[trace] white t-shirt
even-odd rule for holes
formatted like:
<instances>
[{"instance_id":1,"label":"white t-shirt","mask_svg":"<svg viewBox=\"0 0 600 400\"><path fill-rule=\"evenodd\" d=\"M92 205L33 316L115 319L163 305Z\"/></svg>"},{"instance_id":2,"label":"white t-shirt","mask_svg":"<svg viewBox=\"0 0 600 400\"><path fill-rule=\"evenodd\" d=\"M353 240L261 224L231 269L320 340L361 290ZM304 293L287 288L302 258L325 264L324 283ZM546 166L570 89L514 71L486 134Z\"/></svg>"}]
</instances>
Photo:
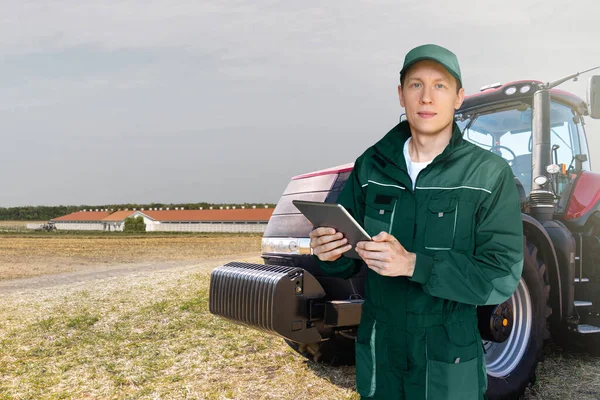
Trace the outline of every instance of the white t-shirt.
<instances>
[{"instance_id":1,"label":"white t-shirt","mask_svg":"<svg viewBox=\"0 0 600 400\"><path fill-rule=\"evenodd\" d=\"M407 170L412 181L413 185L413 191L415 188L416 180L419 173L430 164L432 160L425 162L413 162L410 157L409 150L409 143L412 138L410 136L406 141L404 145L403 151L407 166Z\"/></svg>"}]
</instances>

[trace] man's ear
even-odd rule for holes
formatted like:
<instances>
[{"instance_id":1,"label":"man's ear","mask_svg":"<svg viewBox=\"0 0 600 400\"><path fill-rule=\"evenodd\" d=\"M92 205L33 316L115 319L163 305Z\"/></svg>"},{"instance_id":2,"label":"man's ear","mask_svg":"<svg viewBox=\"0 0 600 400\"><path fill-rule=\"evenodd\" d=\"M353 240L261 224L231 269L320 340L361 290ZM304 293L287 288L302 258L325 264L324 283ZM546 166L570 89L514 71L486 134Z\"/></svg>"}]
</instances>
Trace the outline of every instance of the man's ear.
<instances>
[{"instance_id":1,"label":"man's ear","mask_svg":"<svg viewBox=\"0 0 600 400\"><path fill-rule=\"evenodd\" d=\"M455 110L457 110L461 107L464 100L464 96L465 96L464 92L464 88L460 88L457 95L457 99L455 105Z\"/></svg>"},{"instance_id":2,"label":"man's ear","mask_svg":"<svg viewBox=\"0 0 600 400\"><path fill-rule=\"evenodd\" d=\"M400 103L400 105L404 108L405 108L405 104L402 89L402 85L398 85L398 92Z\"/></svg>"}]
</instances>

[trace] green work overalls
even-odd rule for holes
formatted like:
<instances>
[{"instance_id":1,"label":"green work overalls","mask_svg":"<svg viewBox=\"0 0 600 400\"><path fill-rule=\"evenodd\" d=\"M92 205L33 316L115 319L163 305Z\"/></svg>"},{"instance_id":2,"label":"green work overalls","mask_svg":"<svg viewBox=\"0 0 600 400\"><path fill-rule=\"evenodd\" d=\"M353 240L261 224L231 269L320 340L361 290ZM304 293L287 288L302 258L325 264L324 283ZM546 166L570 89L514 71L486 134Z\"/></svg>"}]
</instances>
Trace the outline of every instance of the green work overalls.
<instances>
[{"instance_id":1,"label":"green work overalls","mask_svg":"<svg viewBox=\"0 0 600 400\"><path fill-rule=\"evenodd\" d=\"M464 140L456 123L450 144L418 176L414 190L406 168L403 146L410 133L408 122L402 122L358 158L338 200L364 227L371 236L383 231L390 233L409 251L417 254L413 277L384 277L368 269L363 312L356 342L356 382L361 398L393 400L441 399L448 400L483 399L487 384L487 378L481 340L477 327L476 305L500 304L512 295L522 273L523 247L520 201L511 169L503 159ZM362 261L343 257L333 262L320 262L323 271L331 276L350 277L360 269Z\"/></svg>"}]
</instances>

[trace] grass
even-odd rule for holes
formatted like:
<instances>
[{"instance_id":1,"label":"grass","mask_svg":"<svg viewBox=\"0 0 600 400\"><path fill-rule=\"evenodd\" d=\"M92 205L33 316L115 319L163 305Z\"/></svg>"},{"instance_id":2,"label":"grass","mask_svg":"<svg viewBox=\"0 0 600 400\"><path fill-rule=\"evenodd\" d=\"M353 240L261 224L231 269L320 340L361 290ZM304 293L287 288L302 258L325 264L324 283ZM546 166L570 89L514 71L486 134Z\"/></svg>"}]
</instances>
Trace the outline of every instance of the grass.
<instances>
[{"instance_id":1,"label":"grass","mask_svg":"<svg viewBox=\"0 0 600 400\"><path fill-rule=\"evenodd\" d=\"M538 365L536 384L529 390L526 398L544 400L548 399L575 400L595 400L600 399L600 358L582 354L565 351L553 343L549 343L544 346L545 361Z\"/></svg>"},{"instance_id":2,"label":"grass","mask_svg":"<svg viewBox=\"0 0 600 400\"><path fill-rule=\"evenodd\" d=\"M155 257L161 252L178 251L194 255L188 262L169 269L101 279L75 285L26 290L2 294L0 310L0 399L314 399L359 400L354 390L354 367L333 368L307 361L291 350L280 338L215 317L208 310L208 284L212 268L229 259L207 261L208 255L245 253L248 246L258 255L260 239L250 236L250 243L221 235L217 239L232 239L220 245L208 237L177 236L163 239L164 247L158 241L142 247ZM546 360L539 365L537 385L527 391L526 399L600 399L600 358L565 352L553 344L545 346ZM78 246L101 248L82 237ZM117 239L96 239L100 242L128 243L135 248L136 243L122 242ZM0 241L0 255L4 250L5 236ZM250 257L245 261L260 262L260 257ZM76 252L75 261L87 254ZM188 239L185 250L179 239Z\"/></svg>"},{"instance_id":3,"label":"grass","mask_svg":"<svg viewBox=\"0 0 600 400\"><path fill-rule=\"evenodd\" d=\"M76 399L91 398L122 399L274 399L291 398L324 399L359 399L354 393L353 368L332 369L311 363L298 356L280 339L212 316L208 311L208 283L211 266L184 268L123 279L108 280L71 289L36 291L5 296L0 311L0 399Z\"/></svg>"}]
</instances>

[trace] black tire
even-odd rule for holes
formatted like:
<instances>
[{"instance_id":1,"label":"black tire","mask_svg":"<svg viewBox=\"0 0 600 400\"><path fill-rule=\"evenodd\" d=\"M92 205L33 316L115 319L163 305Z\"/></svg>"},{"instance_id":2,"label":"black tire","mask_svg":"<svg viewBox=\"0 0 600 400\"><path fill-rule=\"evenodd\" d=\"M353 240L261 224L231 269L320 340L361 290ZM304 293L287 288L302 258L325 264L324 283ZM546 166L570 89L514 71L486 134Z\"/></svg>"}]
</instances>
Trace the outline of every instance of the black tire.
<instances>
[{"instance_id":1,"label":"black tire","mask_svg":"<svg viewBox=\"0 0 600 400\"><path fill-rule=\"evenodd\" d=\"M509 400L522 398L528 385L535 383L537 363L543 360L543 354L542 350L545 337L549 337L546 324L547 318L551 313L549 302L550 285L545 263L538 253L537 247L526 238L524 244L524 261L522 277L530 296L532 314L530 339L520 361L512 372L505 377L499 378L488 376L488 384L487 395L490 400Z\"/></svg>"},{"instance_id":2,"label":"black tire","mask_svg":"<svg viewBox=\"0 0 600 400\"><path fill-rule=\"evenodd\" d=\"M292 349L308 359L317 362L334 366L355 365L355 339L356 331L350 331L348 332L334 332L330 338L322 342L309 344L301 344L287 340L285 341Z\"/></svg>"}]
</instances>

